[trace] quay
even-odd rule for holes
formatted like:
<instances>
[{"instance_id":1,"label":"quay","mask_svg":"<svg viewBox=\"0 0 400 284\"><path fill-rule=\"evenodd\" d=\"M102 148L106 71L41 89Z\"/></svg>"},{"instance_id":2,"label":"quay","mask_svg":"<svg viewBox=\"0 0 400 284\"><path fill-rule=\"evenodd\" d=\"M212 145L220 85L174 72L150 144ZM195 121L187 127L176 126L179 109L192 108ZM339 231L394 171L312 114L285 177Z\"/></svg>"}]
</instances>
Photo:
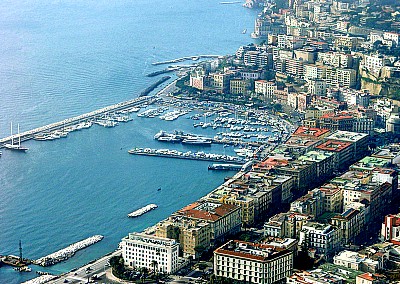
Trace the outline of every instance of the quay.
<instances>
[{"instance_id":1,"label":"quay","mask_svg":"<svg viewBox=\"0 0 400 284\"><path fill-rule=\"evenodd\" d=\"M183 159L194 160L207 161L222 162L226 162L234 164L246 164L247 160L239 157L233 156L206 153L202 152L190 152L192 151L185 152L181 152L176 150L162 149L139 148L135 148L128 151L129 154L136 155L140 155L149 156L170 158Z\"/></svg>"},{"instance_id":2,"label":"quay","mask_svg":"<svg viewBox=\"0 0 400 284\"><path fill-rule=\"evenodd\" d=\"M201 58L217 58L222 57L219 55L200 55L196 56L189 56L175 59L171 60L163 61L152 63L152 65L160 65L174 63L182 62L188 60L197 60Z\"/></svg>"},{"instance_id":3,"label":"quay","mask_svg":"<svg viewBox=\"0 0 400 284\"><path fill-rule=\"evenodd\" d=\"M98 116L114 111L120 111L128 109L145 103L150 104L155 101L155 96L144 96L109 106L90 112L74 117L50 124L17 134L11 136L5 137L0 139L0 149L3 148L5 143L11 143L11 139L16 139L21 138L21 141L26 141L31 139L35 136L33 135L43 132L58 130L62 129L64 127L73 125L77 123L82 122L88 121L94 119Z\"/></svg>"},{"instance_id":4,"label":"quay","mask_svg":"<svg viewBox=\"0 0 400 284\"><path fill-rule=\"evenodd\" d=\"M56 264L60 262L68 259L74 255L77 251L83 249L96 243L100 241L104 238L102 235L96 235L91 237L90 237L81 241L72 244L65 248L48 255L40 258L34 261L34 264L42 266L50 266Z\"/></svg>"}]
</instances>

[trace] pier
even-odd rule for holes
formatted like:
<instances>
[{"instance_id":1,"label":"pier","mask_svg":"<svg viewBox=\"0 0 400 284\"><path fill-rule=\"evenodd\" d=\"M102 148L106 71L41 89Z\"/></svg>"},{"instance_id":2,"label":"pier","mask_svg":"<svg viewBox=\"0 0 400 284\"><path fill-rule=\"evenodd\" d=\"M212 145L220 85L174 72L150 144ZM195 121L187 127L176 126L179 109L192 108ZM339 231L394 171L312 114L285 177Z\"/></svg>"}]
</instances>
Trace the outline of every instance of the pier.
<instances>
[{"instance_id":1,"label":"pier","mask_svg":"<svg viewBox=\"0 0 400 284\"><path fill-rule=\"evenodd\" d=\"M0 139L0 149L3 148L5 143L11 143L11 139L17 139L21 138L21 141L26 141L32 139L34 135L43 132L47 132L61 129L68 126L74 125L78 123L88 121L96 118L109 112L126 110L135 106L137 106L145 103L150 104L154 102L155 98L152 96L145 96L137 98L109 106L90 112L50 124L17 134Z\"/></svg>"},{"instance_id":2,"label":"pier","mask_svg":"<svg viewBox=\"0 0 400 284\"><path fill-rule=\"evenodd\" d=\"M149 156L170 158L183 159L204 161L223 162L234 164L244 164L248 161L240 157L234 156L215 154L200 152L190 152L192 151L185 152L181 152L176 150L162 149L139 148L135 148L128 151L129 154L136 155L140 155Z\"/></svg>"}]
</instances>

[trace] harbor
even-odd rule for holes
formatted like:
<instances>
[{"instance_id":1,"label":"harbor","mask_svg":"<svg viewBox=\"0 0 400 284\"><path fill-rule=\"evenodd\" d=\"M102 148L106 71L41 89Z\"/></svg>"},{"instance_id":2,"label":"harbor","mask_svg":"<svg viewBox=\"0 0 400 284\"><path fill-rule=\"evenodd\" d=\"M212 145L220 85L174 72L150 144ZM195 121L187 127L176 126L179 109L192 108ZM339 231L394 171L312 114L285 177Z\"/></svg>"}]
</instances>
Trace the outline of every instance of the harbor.
<instances>
[{"instance_id":1,"label":"harbor","mask_svg":"<svg viewBox=\"0 0 400 284\"><path fill-rule=\"evenodd\" d=\"M79 250L85 249L86 248L100 241L104 238L102 235L95 235L93 236L88 238L70 245L69 246L65 248L48 255L40 258L34 261L33 263L37 265L44 266L49 266L53 265L70 258Z\"/></svg>"},{"instance_id":2,"label":"harbor","mask_svg":"<svg viewBox=\"0 0 400 284\"><path fill-rule=\"evenodd\" d=\"M195 160L204 161L227 162L231 163L240 164L244 164L248 161L245 159L240 157L218 154L206 153L202 151L196 152L189 151L185 152L177 151L178 150L162 149L140 148L135 148L128 151L129 154L135 155L139 155L159 157L181 159Z\"/></svg>"}]
</instances>

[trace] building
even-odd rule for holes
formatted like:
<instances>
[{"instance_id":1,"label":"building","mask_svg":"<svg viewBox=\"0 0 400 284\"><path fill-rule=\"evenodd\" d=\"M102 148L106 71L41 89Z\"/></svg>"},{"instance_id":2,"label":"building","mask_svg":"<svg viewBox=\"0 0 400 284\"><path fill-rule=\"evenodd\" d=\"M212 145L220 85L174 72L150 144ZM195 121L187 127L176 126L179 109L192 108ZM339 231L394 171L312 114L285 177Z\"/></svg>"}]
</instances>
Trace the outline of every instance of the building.
<instances>
[{"instance_id":1,"label":"building","mask_svg":"<svg viewBox=\"0 0 400 284\"><path fill-rule=\"evenodd\" d=\"M242 281L249 283L266 284L279 283L292 274L293 266L293 251L263 244L259 244L232 240L220 247L214 251L214 274L217 276Z\"/></svg>"},{"instance_id":2,"label":"building","mask_svg":"<svg viewBox=\"0 0 400 284\"><path fill-rule=\"evenodd\" d=\"M198 201L187 206L176 212L171 215L174 216L183 216L189 219L192 219L200 221L204 221L210 224L212 236L211 235L212 240L217 240L224 239L228 235L234 234L239 232L241 225L240 208L235 205L215 203L214 202Z\"/></svg>"},{"instance_id":3,"label":"building","mask_svg":"<svg viewBox=\"0 0 400 284\"><path fill-rule=\"evenodd\" d=\"M353 251L343 250L333 257L334 264L342 266L356 270L366 272L375 272L383 268L383 259L377 260L373 260L363 255Z\"/></svg>"},{"instance_id":4,"label":"building","mask_svg":"<svg viewBox=\"0 0 400 284\"><path fill-rule=\"evenodd\" d=\"M327 139L332 140L351 143L351 145L354 155L354 160L356 160L360 159L364 157L368 150L369 135L365 133L360 133L348 131L343 131L339 130L327 137Z\"/></svg>"},{"instance_id":5,"label":"building","mask_svg":"<svg viewBox=\"0 0 400 284\"><path fill-rule=\"evenodd\" d=\"M315 222L306 222L303 226L300 232L299 241L299 246L304 250L310 249L314 249L317 255L324 255L325 258L330 256L337 251L340 247L340 231L332 226L327 224L323 224Z\"/></svg>"},{"instance_id":6,"label":"building","mask_svg":"<svg viewBox=\"0 0 400 284\"><path fill-rule=\"evenodd\" d=\"M354 244L358 243L357 238L360 234L360 233L364 231L365 227L364 228L365 222L365 218L364 214L359 210L350 208L341 214L338 214L331 219L331 224L333 225L341 231L341 245L350 244Z\"/></svg>"},{"instance_id":7,"label":"building","mask_svg":"<svg viewBox=\"0 0 400 284\"><path fill-rule=\"evenodd\" d=\"M258 80L254 82L255 84L255 93L262 95L264 98L265 99L273 99L274 97L274 93L277 89L277 85L275 82L271 82L263 80Z\"/></svg>"},{"instance_id":8,"label":"building","mask_svg":"<svg viewBox=\"0 0 400 284\"><path fill-rule=\"evenodd\" d=\"M385 276L380 274L372 273L366 272L368 273L366 273L356 276L356 284L383 284L387 283L386 277Z\"/></svg>"},{"instance_id":9,"label":"building","mask_svg":"<svg viewBox=\"0 0 400 284\"><path fill-rule=\"evenodd\" d=\"M251 84L250 83L248 80L240 79L231 79L229 84L230 88L229 87L230 93L231 94L236 94L234 95L242 94L246 94L250 89Z\"/></svg>"},{"instance_id":10,"label":"building","mask_svg":"<svg viewBox=\"0 0 400 284\"><path fill-rule=\"evenodd\" d=\"M310 150L312 151L308 151L303 155L299 157L298 158L299 161L306 161L312 163L316 163L316 171L315 182L320 181L324 181L330 177L331 177L333 173L336 168L334 153L330 152L326 152L317 150Z\"/></svg>"},{"instance_id":11,"label":"building","mask_svg":"<svg viewBox=\"0 0 400 284\"><path fill-rule=\"evenodd\" d=\"M344 169L354 161L354 154L352 146L353 145L349 142L345 142L333 140L327 140L327 141L317 146L316 145L316 149L322 150L328 152L332 152L336 154L335 157L335 168L338 169Z\"/></svg>"},{"instance_id":12,"label":"building","mask_svg":"<svg viewBox=\"0 0 400 284\"><path fill-rule=\"evenodd\" d=\"M400 214L393 215L391 214L386 216L385 217L383 224L382 222L381 237L383 240L392 242L396 244L400 244Z\"/></svg>"},{"instance_id":13,"label":"building","mask_svg":"<svg viewBox=\"0 0 400 284\"><path fill-rule=\"evenodd\" d=\"M168 273L173 273L179 269L178 263L179 243L172 239L157 237L139 233L130 233L128 237L122 239L121 245L122 247L122 256L124 260L124 264L129 267L145 267L151 270L154 270L154 260L156 263L156 269L161 272Z\"/></svg>"},{"instance_id":14,"label":"building","mask_svg":"<svg viewBox=\"0 0 400 284\"><path fill-rule=\"evenodd\" d=\"M182 251L184 257L189 257L198 258L202 252L209 249L211 245L211 241L213 234L210 223L204 221L200 221L187 218L180 216L172 216L160 222L156 226L156 237L174 239L180 243L180 248Z\"/></svg>"},{"instance_id":15,"label":"building","mask_svg":"<svg viewBox=\"0 0 400 284\"><path fill-rule=\"evenodd\" d=\"M323 271L320 269L315 269L317 270L310 271L296 272L289 277L287 277L287 279L286 283L289 284L324 284L328 283L333 284L344 284L346 283L345 279L341 277L331 273Z\"/></svg>"}]
</instances>

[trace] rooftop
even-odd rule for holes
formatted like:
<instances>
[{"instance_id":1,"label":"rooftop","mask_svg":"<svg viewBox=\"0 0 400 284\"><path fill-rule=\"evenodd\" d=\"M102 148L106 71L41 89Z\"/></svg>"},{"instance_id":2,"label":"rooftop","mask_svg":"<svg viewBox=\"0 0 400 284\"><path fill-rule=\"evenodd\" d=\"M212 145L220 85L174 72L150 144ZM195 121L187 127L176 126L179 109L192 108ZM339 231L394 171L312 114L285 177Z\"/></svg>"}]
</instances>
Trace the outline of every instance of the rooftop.
<instances>
[{"instance_id":1,"label":"rooftop","mask_svg":"<svg viewBox=\"0 0 400 284\"><path fill-rule=\"evenodd\" d=\"M292 135L293 136L297 136L306 137L310 138L317 139L330 133L330 130L328 129L316 128L312 128L301 126L300 125Z\"/></svg>"},{"instance_id":2,"label":"rooftop","mask_svg":"<svg viewBox=\"0 0 400 284\"><path fill-rule=\"evenodd\" d=\"M352 145L352 143L333 140L328 140L320 145L316 146L316 148L321 150L328 151L340 152L346 149Z\"/></svg>"},{"instance_id":3,"label":"rooftop","mask_svg":"<svg viewBox=\"0 0 400 284\"><path fill-rule=\"evenodd\" d=\"M233 257L245 258L246 259L258 261L268 261L280 256L289 252L287 249L275 247L270 245L254 243L247 242L234 240L231 240L214 251L215 254L220 254L227 255Z\"/></svg>"},{"instance_id":4,"label":"rooftop","mask_svg":"<svg viewBox=\"0 0 400 284\"><path fill-rule=\"evenodd\" d=\"M361 140L368 136L368 134L364 133L351 132L347 131L336 131L336 132L327 137L327 139L343 141L348 142L356 142Z\"/></svg>"}]
</instances>

